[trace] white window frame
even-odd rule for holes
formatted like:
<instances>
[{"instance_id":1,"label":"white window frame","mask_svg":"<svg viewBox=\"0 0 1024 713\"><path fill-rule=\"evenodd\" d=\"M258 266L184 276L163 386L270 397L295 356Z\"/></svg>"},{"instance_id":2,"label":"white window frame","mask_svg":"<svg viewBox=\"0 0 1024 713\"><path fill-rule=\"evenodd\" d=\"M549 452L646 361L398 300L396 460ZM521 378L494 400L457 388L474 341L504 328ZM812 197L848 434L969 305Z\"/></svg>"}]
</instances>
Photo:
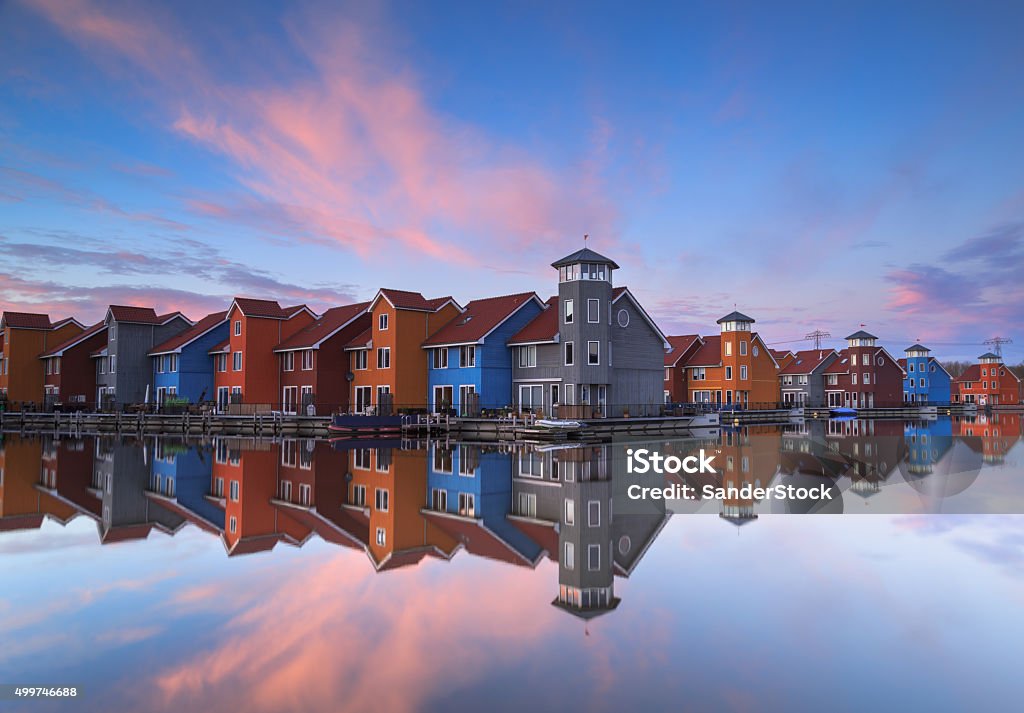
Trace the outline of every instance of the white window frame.
<instances>
[{"instance_id":1,"label":"white window frame","mask_svg":"<svg viewBox=\"0 0 1024 713\"><path fill-rule=\"evenodd\" d=\"M377 347L377 369L387 369L391 368L390 347Z\"/></svg>"},{"instance_id":2,"label":"white window frame","mask_svg":"<svg viewBox=\"0 0 1024 713\"><path fill-rule=\"evenodd\" d=\"M601 342L594 340L589 340L587 344L588 344L587 356L587 365L600 365L600 350ZM596 356L596 361L591 361L592 355L591 349L591 345L596 345L597 349Z\"/></svg>"},{"instance_id":3,"label":"white window frame","mask_svg":"<svg viewBox=\"0 0 1024 713\"><path fill-rule=\"evenodd\" d=\"M232 371L238 372L243 370L243 351L237 351L232 353L233 354Z\"/></svg>"},{"instance_id":4,"label":"white window frame","mask_svg":"<svg viewBox=\"0 0 1024 713\"><path fill-rule=\"evenodd\" d=\"M378 331L387 331L389 328L389 316L386 312L378 315Z\"/></svg>"},{"instance_id":5,"label":"white window frame","mask_svg":"<svg viewBox=\"0 0 1024 713\"><path fill-rule=\"evenodd\" d=\"M570 324L574 323L574 299L565 299L563 305L563 324Z\"/></svg>"},{"instance_id":6,"label":"white window frame","mask_svg":"<svg viewBox=\"0 0 1024 713\"><path fill-rule=\"evenodd\" d=\"M314 349L307 349L302 351L301 364L301 370L306 371L312 371L314 367ZM307 363L307 357L308 359L308 366Z\"/></svg>"},{"instance_id":7,"label":"white window frame","mask_svg":"<svg viewBox=\"0 0 1024 713\"><path fill-rule=\"evenodd\" d=\"M564 366L575 366L575 356L574 341L567 341L564 343L563 354L563 360Z\"/></svg>"},{"instance_id":8,"label":"white window frame","mask_svg":"<svg viewBox=\"0 0 1024 713\"><path fill-rule=\"evenodd\" d=\"M588 323L592 324L596 324L600 322L600 300L596 298L587 298L587 311Z\"/></svg>"},{"instance_id":9,"label":"white window frame","mask_svg":"<svg viewBox=\"0 0 1024 713\"><path fill-rule=\"evenodd\" d=\"M234 336L241 336L242 330L242 324L241 320L236 320L234 323Z\"/></svg>"}]
</instances>

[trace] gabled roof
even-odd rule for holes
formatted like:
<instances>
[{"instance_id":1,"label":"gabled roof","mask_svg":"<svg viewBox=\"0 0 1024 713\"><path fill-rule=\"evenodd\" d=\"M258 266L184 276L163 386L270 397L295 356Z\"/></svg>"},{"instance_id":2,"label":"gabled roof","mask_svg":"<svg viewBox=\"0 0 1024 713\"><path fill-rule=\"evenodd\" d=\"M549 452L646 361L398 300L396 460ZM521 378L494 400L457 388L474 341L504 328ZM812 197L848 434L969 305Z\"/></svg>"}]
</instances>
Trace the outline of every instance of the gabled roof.
<instances>
[{"instance_id":1,"label":"gabled roof","mask_svg":"<svg viewBox=\"0 0 1024 713\"><path fill-rule=\"evenodd\" d=\"M777 361L782 359L789 355L793 355L795 359L797 353L790 350L783 350L768 348L768 350L771 354Z\"/></svg>"},{"instance_id":2,"label":"gabled roof","mask_svg":"<svg viewBox=\"0 0 1024 713\"><path fill-rule=\"evenodd\" d=\"M438 527L462 545L470 554L519 566L534 567L543 557L544 551L509 523L507 527L532 546L531 557L503 538L502 534L488 527L483 520L425 508L421 508L420 512L424 519Z\"/></svg>"},{"instance_id":3,"label":"gabled roof","mask_svg":"<svg viewBox=\"0 0 1024 713\"><path fill-rule=\"evenodd\" d=\"M446 345L475 344L482 343L489 334L529 303L534 302L543 309L544 305L534 291L523 293L473 300L467 304L461 316L452 320L422 344L424 348Z\"/></svg>"},{"instance_id":4,"label":"gabled roof","mask_svg":"<svg viewBox=\"0 0 1024 713\"><path fill-rule=\"evenodd\" d=\"M628 296L631 301L644 319L662 340L664 346L668 347L668 341L665 335L654 321L648 314L626 286L614 288L613 293L612 304L616 303L624 296Z\"/></svg>"},{"instance_id":5,"label":"gabled roof","mask_svg":"<svg viewBox=\"0 0 1024 713\"><path fill-rule=\"evenodd\" d=\"M618 264L606 257L587 248L583 248L552 263L551 266L555 268L578 263L593 263L610 265L614 269L619 269Z\"/></svg>"},{"instance_id":6,"label":"gabled roof","mask_svg":"<svg viewBox=\"0 0 1024 713\"><path fill-rule=\"evenodd\" d=\"M355 350L366 349L370 347L372 343L372 325L358 334L345 346L345 350Z\"/></svg>"},{"instance_id":7,"label":"gabled roof","mask_svg":"<svg viewBox=\"0 0 1024 713\"><path fill-rule=\"evenodd\" d=\"M381 288L369 305L369 309L373 309L379 299L383 298L395 309L416 311L433 312L439 311L444 305L450 302L461 311L460 305L450 296L427 299L421 293L387 288Z\"/></svg>"},{"instance_id":8,"label":"gabled roof","mask_svg":"<svg viewBox=\"0 0 1024 713\"><path fill-rule=\"evenodd\" d=\"M916 343L908 347L904 350L905 352L918 351L930 352L930 349L918 343Z\"/></svg>"},{"instance_id":9,"label":"gabled roof","mask_svg":"<svg viewBox=\"0 0 1024 713\"><path fill-rule=\"evenodd\" d=\"M370 319L367 312L369 305L368 301L354 304L336 307L327 310L324 314L311 324L277 346L274 351L279 352L308 349L318 349L323 342L355 324L355 329L363 330L358 328ZM360 317L367 314L367 318L357 323Z\"/></svg>"},{"instance_id":10,"label":"gabled roof","mask_svg":"<svg viewBox=\"0 0 1024 713\"><path fill-rule=\"evenodd\" d=\"M877 337L863 330L860 330L844 338L848 340L853 339L877 339Z\"/></svg>"},{"instance_id":11,"label":"gabled roof","mask_svg":"<svg viewBox=\"0 0 1024 713\"><path fill-rule=\"evenodd\" d=\"M98 322L77 335L69 339L49 350L41 354L39 358L45 358L62 356L65 351L97 334L107 329L105 322Z\"/></svg>"},{"instance_id":12,"label":"gabled roof","mask_svg":"<svg viewBox=\"0 0 1024 713\"><path fill-rule=\"evenodd\" d=\"M84 325L76 319L72 317L68 317L58 321L52 324L51 328L55 330L60 328L68 324L75 324L81 328L85 329L85 325Z\"/></svg>"},{"instance_id":13,"label":"gabled roof","mask_svg":"<svg viewBox=\"0 0 1024 713\"><path fill-rule=\"evenodd\" d=\"M53 327L48 315L44 314L23 312L5 311L0 318L0 326L22 329L45 330L49 330Z\"/></svg>"},{"instance_id":14,"label":"gabled roof","mask_svg":"<svg viewBox=\"0 0 1024 713\"><path fill-rule=\"evenodd\" d=\"M838 353L833 349L820 349L816 350L803 350L796 352L794 361L779 371L779 375L807 375L812 373L817 369L832 355Z\"/></svg>"},{"instance_id":15,"label":"gabled roof","mask_svg":"<svg viewBox=\"0 0 1024 713\"><path fill-rule=\"evenodd\" d=\"M278 301L240 297L235 297L227 312L230 313L231 309L237 306L244 316L256 318L289 319L299 312L306 311L315 317L316 315L305 305L300 305L288 307L281 307Z\"/></svg>"},{"instance_id":16,"label":"gabled roof","mask_svg":"<svg viewBox=\"0 0 1024 713\"><path fill-rule=\"evenodd\" d=\"M727 322L741 322L754 323L756 320L738 311L734 311L726 315L716 321L717 324L721 324Z\"/></svg>"},{"instance_id":17,"label":"gabled roof","mask_svg":"<svg viewBox=\"0 0 1024 713\"><path fill-rule=\"evenodd\" d=\"M547 300L545 309L528 323L507 342L508 345L515 345L557 342L558 328L559 296L552 296Z\"/></svg>"},{"instance_id":18,"label":"gabled roof","mask_svg":"<svg viewBox=\"0 0 1024 713\"><path fill-rule=\"evenodd\" d=\"M685 355L688 350L696 344L699 349L699 345L703 344L703 339L697 334L685 335L668 336L667 339L671 348L670 351L666 351L664 361L664 366L669 367L674 367L681 358Z\"/></svg>"},{"instance_id":19,"label":"gabled roof","mask_svg":"<svg viewBox=\"0 0 1024 713\"><path fill-rule=\"evenodd\" d=\"M230 338L228 338L211 348L208 352L208 354L213 354L226 353L230 351Z\"/></svg>"},{"instance_id":20,"label":"gabled roof","mask_svg":"<svg viewBox=\"0 0 1024 713\"><path fill-rule=\"evenodd\" d=\"M959 376L954 378L953 381L961 383L964 382L973 382L981 380L980 365L975 364L970 366Z\"/></svg>"},{"instance_id":21,"label":"gabled roof","mask_svg":"<svg viewBox=\"0 0 1024 713\"><path fill-rule=\"evenodd\" d=\"M722 364L721 349L721 336L719 335L704 337L702 346L687 359L684 366L689 367L700 367L719 366Z\"/></svg>"},{"instance_id":22,"label":"gabled roof","mask_svg":"<svg viewBox=\"0 0 1024 713\"><path fill-rule=\"evenodd\" d=\"M825 369L824 374L848 374L850 370L850 355L848 349L844 349L837 351L837 359Z\"/></svg>"},{"instance_id":23,"label":"gabled roof","mask_svg":"<svg viewBox=\"0 0 1024 713\"><path fill-rule=\"evenodd\" d=\"M148 352L149 356L171 353L180 353L181 349L226 322L227 311L222 311L209 314L190 328L158 345Z\"/></svg>"}]
</instances>

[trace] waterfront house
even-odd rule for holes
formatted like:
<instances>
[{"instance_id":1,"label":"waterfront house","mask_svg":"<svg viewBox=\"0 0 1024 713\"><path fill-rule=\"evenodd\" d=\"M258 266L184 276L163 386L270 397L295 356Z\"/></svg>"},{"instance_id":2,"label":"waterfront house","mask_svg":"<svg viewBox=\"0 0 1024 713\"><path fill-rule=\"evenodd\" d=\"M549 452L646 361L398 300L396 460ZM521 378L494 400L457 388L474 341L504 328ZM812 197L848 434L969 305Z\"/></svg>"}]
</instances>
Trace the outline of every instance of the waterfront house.
<instances>
[{"instance_id":1,"label":"waterfront house","mask_svg":"<svg viewBox=\"0 0 1024 713\"><path fill-rule=\"evenodd\" d=\"M370 304L370 327L352 340L346 348L350 358L349 367L352 375L349 400L351 408L359 414L374 411L379 415L391 415L398 410L421 410L427 408L428 397L427 358L421 345L462 312L462 307L449 296L427 299L421 293L383 288L379 290Z\"/></svg>"},{"instance_id":2,"label":"waterfront house","mask_svg":"<svg viewBox=\"0 0 1024 713\"><path fill-rule=\"evenodd\" d=\"M903 401L909 403L924 403L947 404L951 402L951 392L952 378L946 370L935 358L930 356L930 349L920 344L914 344L905 350L906 358L898 360L905 373L903 384Z\"/></svg>"},{"instance_id":3,"label":"waterfront house","mask_svg":"<svg viewBox=\"0 0 1024 713\"><path fill-rule=\"evenodd\" d=\"M692 402L734 404L746 408L775 408L779 401L778 363L757 332L752 331L753 319L737 310L717 320L721 334L704 338L704 344L681 365L688 369L688 385Z\"/></svg>"},{"instance_id":4,"label":"waterfront house","mask_svg":"<svg viewBox=\"0 0 1024 713\"><path fill-rule=\"evenodd\" d=\"M1012 405L1020 403L1020 390L1021 380L1013 371L1005 366L1001 356L989 352L979 356L979 363L969 367L953 381L953 403L974 403L981 406Z\"/></svg>"},{"instance_id":5,"label":"waterfront house","mask_svg":"<svg viewBox=\"0 0 1024 713\"><path fill-rule=\"evenodd\" d=\"M513 365L513 403L521 409L566 418L618 417L627 414L636 416L659 415L664 404L664 352L669 345L667 339L627 287L613 287L613 273L619 267L615 262L589 249L582 249L551 264L559 272L559 295L547 300L547 307L507 342L516 350Z\"/></svg>"},{"instance_id":6,"label":"waterfront house","mask_svg":"<svg viewBox=\"0 0 1024 713\"><path fill-rule=\"evenodd\" d=\"M664 398L666 403L684 403L690 401L690 395L688 373L685 363L700 348L704 345L704 340L697 334L668 336L669 348L665 351L664 364Z\"/></svg>"},{"instance_id":7,"label":"waterfront house","mask_svg":"<svg viewBox=\"0 0 1024 713\"><path fill-rule=\"evenodd\" d=\"M228 338L209 351L214 358L214 383L218 411L224 413L250 414L280 410L282 402L280 358L273 350L316 320L317 316L305 305L282 307L277 301L236 297L227 311Z\"/></svg>"},{"instance_id":8,"label":"waterfront house","mask_svg":"<svg viewBox=\"0 0 1024 713\"><path fill-rule=\"evenodd\" d=\"M821 407L825 405L825 371L838 357L838 353L833 349L815 349L796 352L786 366L779 370L779 380L782 404L788 406Z\"/></svg>"},{"instance_id":9,"label":"waterfront house","mask_svg":"<svg viewBox=\"0 0 1024 713\"><path fill-rule=\"evenodd\" d=\"M954 431L972 452L978 456L981 462L991 464L1002 464L1007 454L1014 446L1022 433L1020 428L1024 422L1019 412L997 411L990 413L983 411L975 414L966 414L954 418ZM962 460L950 468L950 472L957 474L962 466Z\"/></svg>"},{"instance_id":10,"label":"waterfront house","mask_svg":"<svg viewBox=\"0 0 1024 713\"><path fill-rule=\"evenodd\" d=\"M780 369L783 369L796 359L796 353L790 350L781 350L769 348L769 351L775 359Z\"/></svg>"},{"instance_id":11,"label":"waterfront house","mask_svg":"<svg viewBox=\"0 0 1024 713\"><path fill-rule=\"evenodd\" d=\"M167 399L178 399L194 404L214 400L214 359L208 352L213 346L224 341L229 336L225 310L207 315L189 328L154 347L149 353L152 364L156 404L163 405Z\"/></svg>"},{"instance_id":12,"label":"waterfront house","mask_svg":"<svg viewBox=\"0 0 1024 713\"><path fill-rule=\"evenodd\" d=\"M830 407L865 408L898 407L903 404L902 393L904 373L898 362L882 347L877 345L877 337L861 330L847 336L848 347L838 352L838 358L825 369L825 383L826 405Z\"/></svg>"},{"instance_id":13,"label":"waterfront house","mask_svg":"<svg viewBox=\"0 0 1024 713\"><path fill-rule=\"evenodd\" d=\"M213 462L213 448L207 444L187 444L181 439L159 435L146 447L150 448L149 460L151 469L149 485L144 492L147 502L180 517L183 523L188 523L207 533L219 536L224 528L224 509L215 501L207 497Z\"/></svg>"},{"instance_id":14,"label":"waterfront house","mask_svg":"<svg viewBox=\"0 0 1024 713\"><path fill-rule=\"evenodd\" d=\"M7 408L19 408L18 404L27 403L40 404L44 399L44 363L38 358L40 354L82 332L85 327L72 317L52 324L47 314L6 311L0 317L0 400L8 403Z\"/></svg>"},{"instance_id":15,"label":"waterfront house","mask_svg":"<svg viewBox=\"0 0 1024 713\"><path fill-rule=\"evenodd\" d=\"M850 465L846 474L851 480L850 490L865 500L876 494L907 458L908 450L903 434L904 421L880 419L851 419L847 420L831 419L825 422L825 440L828 448L846 459Z\"/></svg>"},{"instance_id":16,"label":"waterfront house","mask_svg":"<svg viewBox=\"0 0 1024 713\"><path fill-rule=\"evenodd\" d=\"M282 411L287 414L318 415L329 415L334 412L347 412L349 407L349 358L345 348L355 336L369 328L371 317L368 311L369 303L365 302L327 309L321 317L279 344L274 351L278 355Z\"/></svg>"},{"instance_id":17,"label":"waterfront house","mask_svg":"<svg viewBox=\"0 0 1024 713\"><path fill-rule=\"evenodd\" d=\"M46 457L46 451L55 448L53 441L45 442L38 438L0 439L0 533L21 530L38 529L47 518L65 525L75 514L75 509L50 492L39 487L41 480L47 483L51 482L52 465L53 459Z\"/></svg>"},{"instance_id":18,"label":"waterfront house","mask_svg":"<svg viewBox=\"0 0 1024 713\"><path fill-rule=\"evenodd\" d=\"M468 303L463 311L421 344L427 352L428 391L430 407L435 413L452 409L459 415L478 416L480 409L497 409L512 404L513 351L506 342L544 309L544 304L534 292L523 293L475 300Z\"/></svg>"},{"instance_id":19,"label":"waterfront house","mask_svg":"<svg viewBox=\"0 0 1024 713\"><path fill-rule=\"evenodd\" d=\"M97 369L91 354L105 347L107 339L107 328L105 322L98 322L80 333L44 352L39 357L44 363L44 380L45 402L48 408L58 403L65 409L86 410L96 394L96 383Z\"/></svg>"},{"instance_id":20,"label":"waterfront house","mask_svg":"<svg viewBox=\"0 0 1024 713\"><path fill-rule=\"evenodd\" d=\"M180 312L158 315L153 308L132 306L112 305L108 308L104 321L107 331L107 345L92 355L95 363L97 391L96 400L100 408L116 408L131 404L150 403L156 398L153 389L154 372L149 353L154 347L192 327L193 323Z\"/></svg>"}]
</instances>

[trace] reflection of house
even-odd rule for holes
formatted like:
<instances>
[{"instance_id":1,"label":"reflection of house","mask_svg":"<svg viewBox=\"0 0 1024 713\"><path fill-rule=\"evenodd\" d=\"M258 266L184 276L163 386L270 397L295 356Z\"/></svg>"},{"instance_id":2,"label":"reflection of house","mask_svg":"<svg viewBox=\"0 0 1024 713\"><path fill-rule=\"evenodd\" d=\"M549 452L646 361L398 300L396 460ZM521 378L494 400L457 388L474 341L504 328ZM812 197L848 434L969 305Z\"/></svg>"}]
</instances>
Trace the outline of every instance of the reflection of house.
<instances>
[{"instance_id":1,"label":"reflection of house","mask_svg":"<svg viewBox=\"0 0 1024 713\"><path fill-rule=\"evenodd\" d=\"M149 351L154 374L155 402L162 405L167 398L184 399L193 404L214 399L214 362L208 350L228 338L226 312L222 311L208 315L186 330L159 344Z\"/></svg>"},{"instance_id":2,"label":"reflection of house","mask_svg":"<svg viewBox=\"0 0 1024 713\"><path fill-rule=\"evenodd\" d=\"M512 497L512 469L510 457L492 447L463 444L450 445L433 441L429 450L426 502L423 512L424 518L449 534L470 554L522 566L534 567L545 553L542 547L517 528L507 517L511 513Z\"/></svg>"},{"instance_id":3,"label":"reflection of house","mask_svg":"<svg viewBox=\"0 0 1024 713\"><path fill-rule=\"evenodd\" d=\"M952 419L937 419L932 421L907 421L904 427L904 437L908 451L906 460L901 463L911 475L922 476L933 472L934 466L948 451L952 446Z\"/></svg>"},{"instance_id":4,"label":"reflection of house","mask_svg":"<svg viewBox=\"0 0 1024 713\"><path fill-rule=\"evenodd\" d=\"M716 455L715 464L721 475L721 487L727 490L734 488L742 490L747 485L757 488L768 487L778 471L781 434L776 426L746 426L741 428L724 428L722 432L720 452ZM738 526L757 518L754 508L756 499L731 496L722 500L720 517Z\"/></svg>"},{"instance_id":5,"label":"reflection of house","mask_svg":"<svg viewBox=\"0 0 1024 713\"><path fill-rule=\"evenodd\" d=\"M1020 403L1020 390L1021 380L1013 371L1005 366L1001 357L991 352L979 356L979 363L971 366L953 381L953 403L975 403L981 406Z\"/></svg>"},{"instance_id":6,"label":"reflection of house","mask_svg":"<svg viewBox=\"0 0 1024 713\"><path fill-rule=\"evenodd\" d=\"M664 363L664 394L666 403L685 403L690 401L688 370L685 365L688 359L704 344L704 340L697 334L668 336L667 340L670 346L665 352Z\"/></svg>"},{"instance_id":7,"label":"reflection of house","mask_svg":"<svg viewBox=\"0 0 1024 713\"><path fill-rule=\"evenodd\" d=\"M41 403L44 397L44 362L37 358L40 354L82 332L85 326L70 318L52 324L48 315L6 311L0 317L0 401Z\"/></svg>"},{"instance_id":8,"label":"reflection of house","mask_svg":"<svg viewBox=\"0 0 1024 713\"><path fill-rule=\"evenodd\" d=\"M45 394L47 405L59 402L63 404L79 404L83 410L96 393L96 366L91 357L92 353L106 346L106 324L100 322L44 352L40 356L44 365Z\"/></svg>"},{"instance_id":9,"label":"reflection of house","mask_svg":"<svg viewBox=\"0 0 1024 713\"><path fill-rule=\"evenodd\" d=\"M884 348L877 345L877 337L862 330L847 336L848 347L840 351L836 360L825 369L825 390L827 405L831 407L866 408L896 407L902 405L903 372L897 361Z\"/></svg>"},{"instance_id":10,"label":"reflection of house","mask_svg":"<svg viewBox=\"0 0 1024 713\"><path fill-rule=\"evenodd\" d=\"M432 409L435 413L451 407L460 415L478 415L468 394L477 394L478 408L494 409L509 406L512 402L513 349L507 346L506 341L544 309L544 305L534 292L475 300L467 304L463 312L422 343L423 348L428 350L428 397Z\"/></svg>"},{"instance_id":11,"label":"reflection of house","mask_svg":"<svg viewBox=\"0 0 1024 713\"><path fill-rule=\"evenodd\" d=\"M842 455L852 464L847 474L851 480L851 491L865 498L877 493L907 454L907 447L903 435L903 422L894 420L831 420L826 423L826 442L829 448Z\"/></svg>"},{"instance_id":12,"label":"reflection of house","mask_svg":"<svg viewBox=\"0 0 1024 713\"><path fill-rule=\"evenodd\" d=\"M0 532L39 528L48 516L64 524L77 513L74 508L37 486L42 481L49 483L55 478L57 449L53 441L44 441L38 438L8 437L0 441Z\"/></svg>"},{"instance_id":13,"label":"reflection of house","mask_svg":"<svg viewBox=\"0 0 1024 713\"><path fill-rule=\"evenodd\" d=\"M1022 417L1020 413L996 412L991 414L980 413L975 415L964 415L957 418L954 423L954 434L965 440L971 449L981 454L985 462L996 464L1004 462L1006 455L1020 437Z\"/></svg>"},{"instance_id":14,"label":"reflection of house","mask_svg":"<svg viewBox=\"0 0 1024 713\"><path fill-rule=\"evenodd\" d=\"M898 361L904 371L903 400L909 403L934 403L938 404L951 403L951 376L934 357L930 357L930 351L927 347L916 343L905 350L906 357Z\"/></svg>"},{"instance_id":15,"label":"reflection of house","mask_svg":"<svg viewBox=\"0 0 1024 713\"><path fill-rule=\"evenodd\" d=\"M316 415L328 415L336 411L347 412L349 405L349 387L347 377L349 370L348 355L344 348L355 336L365 331L370 326L370 316L367 312L368 303L357 303L327 310L322 316L277 346L275 351L279 356L282 410L286 413L308 415L311 405Z\"/></svg>"},{"instance_id":16,"label":"reflection of house","mask_svg":"<svg viewBox=\"0 0 1024 713\"><path fill-rule=\"evenodd\" d=\"M508 343L516 351L513 372L513 402L521 408L550 415L554 413L562 418L619 417L625 412L638 416L660 413L664 398L664 351L668 344L664 335L626 287L613 287L613 272L619 268L615 262L589 249L582 249L552 264L559 272L559 295L548 301L548 307L511 338Z\"/></svg>"},{"instance_id":17,"label":"reflection of house","mask_svg":"<svg viewBox=\"0 0 1024 713\"><path fill-rule=\"evenodd\" d=\"M213 450L202 444L187 444L181 440L162 436L154 439L150 452L151 472L150 483L145 493L148 498L163 508L178 515L186 521L209 533L219 535L224 527L224 509L207 497L212 470Z\"/></svg>"},{"instance_id":18,"label":"reflection of house","mask_svg":"<svg viewBox=\"0 0 1024 713\"><path fill-rule=\"evenodd\" d=\"M779 379L782 402L787 405L811 407L821 407L825 405L825 372L839 356L834 349L817 349L798 351L779 372Z\"/></svg>"}]
</instances>

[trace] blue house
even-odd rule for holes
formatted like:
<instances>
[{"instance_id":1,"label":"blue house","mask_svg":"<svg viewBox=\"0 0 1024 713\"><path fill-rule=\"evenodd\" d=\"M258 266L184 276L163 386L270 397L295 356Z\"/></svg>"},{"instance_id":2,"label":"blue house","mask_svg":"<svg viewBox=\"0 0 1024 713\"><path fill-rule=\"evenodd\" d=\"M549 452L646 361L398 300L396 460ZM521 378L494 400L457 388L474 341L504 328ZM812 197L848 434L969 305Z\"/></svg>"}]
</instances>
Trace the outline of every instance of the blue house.
<instances>
[{"instance_id":1,"label":"blue house","mask_svg":"<svg viewBox=\"0 0 1024 713\"><path fill-rule=\"evenodd\" d=\"M219 535L224 529L225 511L215 500L207 497L211 488L213 453L210 448L188 445L179 440L157 437L152 452L150 482L145 494L148 499L156 502L164 509L172 512L204 531Z\"/></svg>"},{"instance_id":2,"label":"blue house","mask_svg":"<svg viewBox=\"0 0 1024 713\"><path fill-rule=\"evenodd\" d=\"M460 415L476 415L473 399L467 398L467 394L478 394L478 407L484 409L502 408L512 403L512 381L513 351L505 342L545 309L544 304L534 292L475 300L469 303L463 312L422 344L428 358L428 402L435 413L451 409Z\"/></svg>"},{"instance_id":3,"label":"blue house","mask_svg":"<svg viewBox=\"0 0 1024 713\"><path fill-rule=\"evenodd\" d=\"M933 474L937 465L946 455L953 446L952 421L948 417L932 421L908 421L904 428L904 437L907 447L907 457L905 463L905 472L913 478L920 478Z\"/></svg>"},{"instance_id":4,"label":"blue house","mask_svg":"<svg viewBox=\"0 0 1024 713\"><path fill-rule=\"evenodd\" d=\"M214 399L214 357L209 354L209 350L229 337L226 310L208 315L190 328L148 351L153 364L155 394L153 398L157 404L163 404L167 398L187 399L192 404Z\"/></svg>"},{"instance_id":5,"label":"blue house","mask_svg":"<svg viewBox=\"0 0 1024 713\"><path fill-rule=\"evenodd\" d=\"M507 517L512 511L512 460L508 454L467 444L449 446L435 441L430 447L427 474L426 504L421 513L427 521L443 530L460 543L470 554L521 566L534 567L545 554L544 550L521 530Z\"/></svg>"},{"instance_id":6,"label":"blue house","mask_svg":"<svg viewBox=\"0 0 1024 713\"><path fill-rule=\"evenodd\" d=\"M951 376L935 358L929 356L931 350L920 344L914 344L905 350L906 358L898 361L904 372L903 387L903 402L914 403L924 403L947 404L951 402Z\"/></svg>"}]
</instances>

